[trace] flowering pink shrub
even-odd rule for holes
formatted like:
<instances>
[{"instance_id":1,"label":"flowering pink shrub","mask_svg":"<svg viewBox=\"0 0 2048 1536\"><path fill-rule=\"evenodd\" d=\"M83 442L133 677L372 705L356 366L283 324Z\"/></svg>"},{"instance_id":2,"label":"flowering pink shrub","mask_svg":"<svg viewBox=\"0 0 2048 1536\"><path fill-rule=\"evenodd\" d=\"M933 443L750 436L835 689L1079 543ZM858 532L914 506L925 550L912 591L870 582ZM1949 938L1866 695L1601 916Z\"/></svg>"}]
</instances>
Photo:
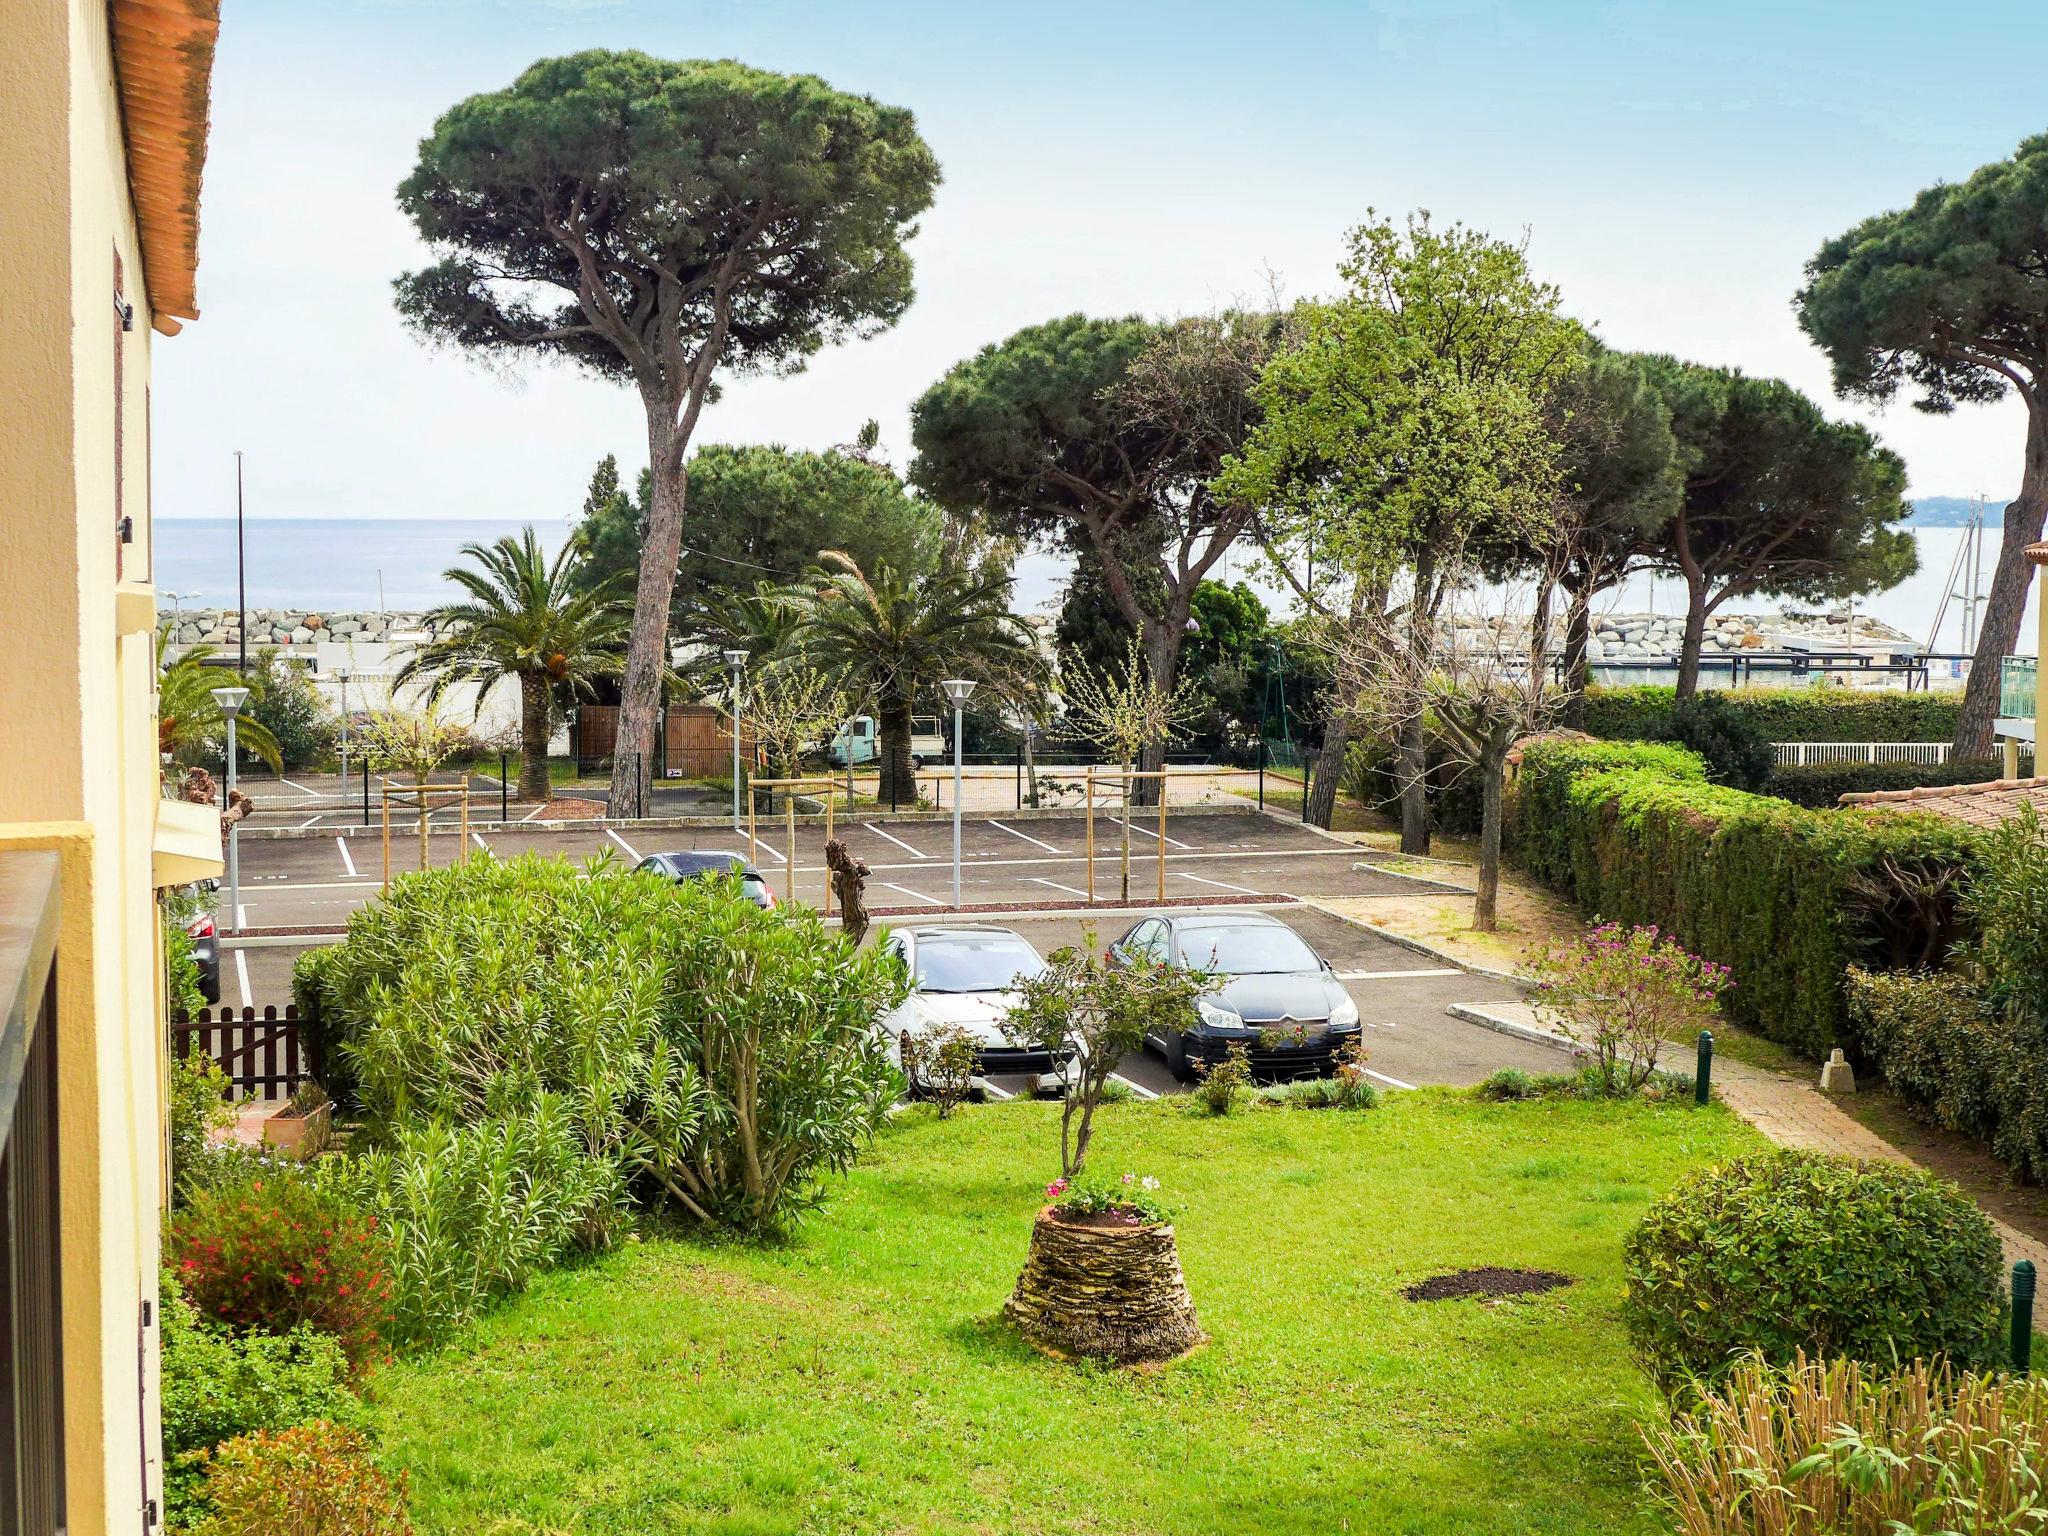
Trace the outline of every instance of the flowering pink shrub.
<instances>
[{"instance_id":1,"label":"flowering pink shrub","mask_svg":"<svg viewBox=\"0 0 2048 1536\"><path fill-rule=\"evenodd\" d=\"M206 1317L242 1332L286 1334L302 1323L336 1337L352 1365L359 1367L375 1353L391 1318L391 1285L385 1241L375 1219L319 1191L304 1176L268 1173L197 1193L175 1218L169 1232L170 1260L188 1300Z\"/></svg>"},{"instance_id":2,"label":"flowering pink shrub","mask_svg":"<svg viewBox=\"0 0 2048 1536\"><path fill-rule=\"evenodd\" d=\"M1531 1000L1544 1019L1590 1052L1603 1090L1621 1096L1634 1096L1655 1072L1663 1043L1692 1036L1718 1018L1718 997L1729 985L1727 968L1696 956L1652 926L1627 928L1606 923L1571 941L1553 944L1533 966L1539 979Z\"/></svg>"},{"instance_id":3,"label":"flowering pink shrub","mask_svg":"<svg viewBox=\"0 0 2048 1536\"><path fill-rule=\"evenodd\" d=\"M1162 1185L1156 1177L1125 1172L1116 1181L1072 1181L1065 1177L1056 1178L1045 1187L1055 1213L1071 1216L1105 1216L1136 1226L1167 1222L1172 1219L1172 1211L1158 1193Z\"/></svg>"}]
</instances>

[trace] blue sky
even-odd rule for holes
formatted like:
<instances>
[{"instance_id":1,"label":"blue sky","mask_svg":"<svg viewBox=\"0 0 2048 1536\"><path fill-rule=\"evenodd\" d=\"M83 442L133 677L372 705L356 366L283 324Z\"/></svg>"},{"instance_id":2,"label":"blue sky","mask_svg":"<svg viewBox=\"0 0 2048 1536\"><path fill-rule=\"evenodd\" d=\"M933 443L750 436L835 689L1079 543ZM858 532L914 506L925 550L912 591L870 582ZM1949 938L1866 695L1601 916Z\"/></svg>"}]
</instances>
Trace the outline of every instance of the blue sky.
<instances>
[{"instance_id":1,"label":"blue sky","mask_svg":"<svg viewBox=\"0 0 2048 1536\"><path fill-rule=\"evenodd\" d=\"M1657 349L1791 379L1840 414L1865 418L1907 458L1915 494L2012 493L2023 424L2012 402L1933 419L1899 406L1878 415L1831 400L1824 363L1796 329L1789 303L1803 261L1827 235L2048 131L2048 7L2017 3L1581 4L1563 0L1398 0L1375 4L903 4L809 0L234 0L224 16L202 216L200 321L156 351L156 510L164 517L231 511L234 449L247 450L251 511L268 516L470 516L556 522L574 513L597 457L644 462L642 417L630 393L539 366L499 375L415 343L395 321L388 282L420 254L391 197L436 113L467 94L504 85L536 57L602 45L808 71L915 111L946 178L915 245L920 299L892 333L826 354L794 379L739 381L705 417L698 439L830 446L874 415L897 462L908 456L907 405L955 360L1019 327L1065 312L1169 314L1331 290L1343 231L1372 207L1398 214L1415 207L1529 241L1533 263L1613 345Z\"/></svg>"}]
</instances>

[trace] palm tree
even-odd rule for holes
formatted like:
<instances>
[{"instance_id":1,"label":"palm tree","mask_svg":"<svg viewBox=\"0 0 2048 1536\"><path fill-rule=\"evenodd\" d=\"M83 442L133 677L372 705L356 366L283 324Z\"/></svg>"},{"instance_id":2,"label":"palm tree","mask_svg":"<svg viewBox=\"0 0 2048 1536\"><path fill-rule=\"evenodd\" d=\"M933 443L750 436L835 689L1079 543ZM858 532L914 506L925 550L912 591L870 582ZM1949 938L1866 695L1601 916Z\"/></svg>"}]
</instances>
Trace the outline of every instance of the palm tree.
<instances>
[{"instance_id":1,"label":"palm tree","mask_svg":"<svg viewBox=\"0 0 2048 1536\"><path fill-rule=\"evenodd\" d=\"M233 669L209 664L215 648L203 645L191 647L167 665L164 660L171 632L167 625L157 635L155 656L158 669L158 720L159 752L184 762L202 754L209 757L223 748L227 721L211 690L226 687L247 687L249 682ZM267 727L246 712L237 717L237 745L252 752L281 774L282 762L278 744Z\"/></svg>"},{"instance_id":2,"label":"palm tree","mask_svg":"<svg viewBox=\"0 0 2048 1536\"><path fill-rule=\"evenodd\" d=\"M618 593L618 577L579 591L575 576L585 551L581 534L572 535L550 563L530 525L518 537L506 536L490 545L466 543L460 552L476 567L452 566L443 575L470 595L468 599L438 606L425 616L436 637L416 649L396 675L397 684L428 678L430 704L460 681L477 684L476 713L496 682L516 678L521 700L520 800L546 800L551 792L547 755L553 690L559 687L573 695L590 696L594 679L620 672L632 608Z\"/></svg>"},{"instance_id":3,"label":"palm tree","mask_svg":"<svg viewBox=\"0 0 2048 1536\"><path fill-rule=\"evenodd\" d=\"M912 705L921 699L937 700L939 681L957 676L988 682L1023 674L1037 655L1030 630L1008 612L1010 579L946 569L922 576L901 576L887 564L878 564L871 576L843 552L823 551L818 584L794 639L808 659L832 673L852 696L875 700L881 747L880 797L915 802L916 791L910 752Z\"/></svg>"}]
</instances>

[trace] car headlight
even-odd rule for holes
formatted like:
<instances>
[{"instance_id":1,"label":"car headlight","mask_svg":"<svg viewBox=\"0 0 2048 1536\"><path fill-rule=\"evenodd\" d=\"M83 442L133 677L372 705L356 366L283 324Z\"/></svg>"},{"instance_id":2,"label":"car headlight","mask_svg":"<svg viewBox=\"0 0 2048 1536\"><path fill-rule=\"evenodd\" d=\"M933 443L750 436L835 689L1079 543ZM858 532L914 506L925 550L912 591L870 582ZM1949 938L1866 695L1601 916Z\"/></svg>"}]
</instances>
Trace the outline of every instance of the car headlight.
<instances>
[{"instance_id":1,"label":"car headlight","mask_svg":"<svg viewBox=\"0 0 2048 1536\"><path fill-rule=\"evenodd\" d=\"M1355 1002L1347 995L1334 1005L1329 1016L1330 1026L1337 1029L1347 1029L1355 1026L1359 1023L1360 1015Z\"/></svg>"},{"instance_id":2,"label":"car headlight","mask_svg":"<svg viewBox=\"0 0 2048 1536\"><path fill-rule=\"evenodd\" d=\"M1242 1016L1238 1013L1209 998L1199 998L1197 1002L1197 1010L1202 1021L1210 1026L1222 1028L1241 1028L1245 1025Z\"/></svg>"}]
</instances>

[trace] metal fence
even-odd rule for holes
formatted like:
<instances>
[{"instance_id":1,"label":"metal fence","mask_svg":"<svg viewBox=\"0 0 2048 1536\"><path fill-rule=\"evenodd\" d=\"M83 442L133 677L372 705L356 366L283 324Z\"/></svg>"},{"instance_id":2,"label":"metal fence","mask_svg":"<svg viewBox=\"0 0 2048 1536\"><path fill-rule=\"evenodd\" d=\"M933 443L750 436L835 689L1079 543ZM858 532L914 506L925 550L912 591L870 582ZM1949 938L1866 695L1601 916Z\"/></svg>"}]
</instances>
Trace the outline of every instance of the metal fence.
<instances>
[{"instance_id":1,"label":"metal fence","mask_svg":"<svg viewBox=\"0 0 2048 1536\"><path fill-rule=\"evenodd\" d=\"M1947 742L1779 742L1773 744L1777 766L1799 766L1827 762L1859 762L1871 764L1907 762L1938 766L1948 763L1951 749Z\"/></svg>"}]
</instances>

